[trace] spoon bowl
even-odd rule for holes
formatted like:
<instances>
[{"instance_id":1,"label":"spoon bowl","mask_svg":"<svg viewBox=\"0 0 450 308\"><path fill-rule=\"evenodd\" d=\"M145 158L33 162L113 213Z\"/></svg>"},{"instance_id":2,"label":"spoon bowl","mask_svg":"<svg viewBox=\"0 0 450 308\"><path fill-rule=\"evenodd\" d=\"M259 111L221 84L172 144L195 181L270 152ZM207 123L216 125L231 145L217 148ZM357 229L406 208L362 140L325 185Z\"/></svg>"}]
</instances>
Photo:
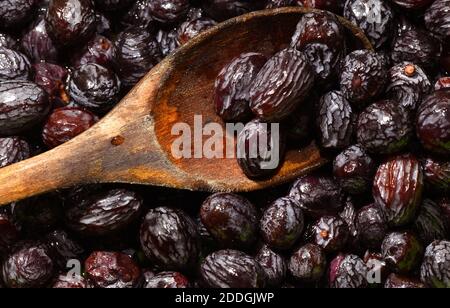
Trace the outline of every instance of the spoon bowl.
<instances>
[{"instance_id":1,"label":"spoon bowl","mask_svg":"<svg viewBox=\"0 0 450 308\"><path fill-rule=\"evenodd\" d=\"M240 169L235 158L175 158L172 154L172 146L179 135L173 133L173 126L184 122L194 135L194 119L201 117L201 124L214 123L225 124L215 113L213 105L213 92L215 80L222 67L243 52L260 52L270 56L288 46L296 25L303 14L317 10L307 8L295 7L255 12L229 20L196 37L164 60L144 77L107 116L86 132L59 147L22 162L0 169L0 205L56 189L87 183L123 183L144 184L194 190L217 191L251 191L287 182L327 163L314 142L301 149L288 151L284 163L276 175L269 180L257 181L248 179ZM350 34L351 40L347 43L354 48L372 49L370 43L361 31L345 19L337 17ZM199 135L204 142L210 137ZM234 138L225 134L224 138Z\"/></svg>"}]
</instances>

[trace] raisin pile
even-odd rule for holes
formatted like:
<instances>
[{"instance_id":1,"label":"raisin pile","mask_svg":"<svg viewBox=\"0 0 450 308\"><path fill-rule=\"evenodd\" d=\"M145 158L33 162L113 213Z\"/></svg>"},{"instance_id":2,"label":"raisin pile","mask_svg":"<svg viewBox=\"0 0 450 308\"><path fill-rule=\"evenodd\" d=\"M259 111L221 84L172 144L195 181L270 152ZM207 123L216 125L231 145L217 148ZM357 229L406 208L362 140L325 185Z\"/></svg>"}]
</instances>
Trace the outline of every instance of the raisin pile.
<instances>
[{"instance_id":1,"label":"raisin pile","mask_svg":"<svg viewBox=\"0 0 450 308\"><path fill-rule=\"evenodd\" d=\"M166 57L204 31L228 19L257 10L299 5L322 10L301 15L295 28L285 30L292 35L283 48L271 54L247 50L225 65L216 77L211 94L211 107L224 122L241 123L243 128L237 135L237 160L242 172L253 181L270 179L282 167L286 153L314 141L329 163L319 170L302 176L292 183L256 192L237 194L227 192L209 193L120 184L92 184L60 190L4 206L0 211L0 286L8 288L298 288L450 288L450 0L103 0L9 0L0 6L0 168L15 164L63 144L87 130L101 120L144 75ZM364 32L373 46L372 51L357 47L337 15L343 16Z\"/></svg>"}]
</instances>

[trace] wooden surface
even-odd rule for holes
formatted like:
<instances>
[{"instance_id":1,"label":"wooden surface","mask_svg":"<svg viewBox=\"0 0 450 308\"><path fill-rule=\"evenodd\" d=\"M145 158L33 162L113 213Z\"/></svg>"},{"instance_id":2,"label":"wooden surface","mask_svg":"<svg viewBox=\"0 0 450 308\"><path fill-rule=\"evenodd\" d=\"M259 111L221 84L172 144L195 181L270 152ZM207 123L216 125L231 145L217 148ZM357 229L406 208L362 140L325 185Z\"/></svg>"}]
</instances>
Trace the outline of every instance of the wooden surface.
<instances>
[{"instance_id":1,"label":"wooden surface","mask_svg":"<svg viewBox=\"0 0 450 308\"><path fill-rule=\"evenodd\" d=\"M172 141L177 137L171 134L172 125L183 121L192 126L194 115L202 114L204 122L223 122L215 115L212 100L214 80L223 66L242 52L257 51L270 55L288 45L296 24L303 13L313 10L302 8L285 8L276 10L256 12L227 21L199 36L181 48L173 55L168 57L156 67L122 100L120 104L97 124L86 132L65 144L31 159L0 169L0 205L56 189L86 183L113 182L145 184L197 190L218 191L251 191L286 182L320 166L326 162L314 144L299 150L288 152L285 162L278 174L268 181L256 182L245 177L235 159L174 159L171 154ZM350 27L347 21L340 20L355 36L355 41L349 43L361 48L371 48L370 44L361 31Z\"/></svg>"}]
</instances>

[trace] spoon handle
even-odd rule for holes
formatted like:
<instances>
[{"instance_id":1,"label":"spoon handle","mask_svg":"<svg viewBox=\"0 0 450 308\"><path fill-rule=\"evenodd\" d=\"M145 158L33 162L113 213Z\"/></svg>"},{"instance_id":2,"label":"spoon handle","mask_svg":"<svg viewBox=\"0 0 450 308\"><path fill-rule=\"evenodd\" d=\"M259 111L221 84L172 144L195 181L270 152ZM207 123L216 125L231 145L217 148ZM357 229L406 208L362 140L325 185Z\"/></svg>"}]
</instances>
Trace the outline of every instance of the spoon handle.
<instances>
[{"instance_id":1,"label":"spoon handle","mask_svg":"<svg viewBox=\"0 0 450 308\"><path fill-rule=\"evenodd\" d=\"M156 67L123 99L119 105L97 124L84 133L59 147L27 160L0 169L0 205L6 204L53 190L84 184L101 182L108 183L114 182L144 184L177 187L190 187L191 178L185 174L172 164L161 149L155 136L153 118L151 114L151 110L156 97L160 82L160 67Z\"/></svg>"}]
</instances>

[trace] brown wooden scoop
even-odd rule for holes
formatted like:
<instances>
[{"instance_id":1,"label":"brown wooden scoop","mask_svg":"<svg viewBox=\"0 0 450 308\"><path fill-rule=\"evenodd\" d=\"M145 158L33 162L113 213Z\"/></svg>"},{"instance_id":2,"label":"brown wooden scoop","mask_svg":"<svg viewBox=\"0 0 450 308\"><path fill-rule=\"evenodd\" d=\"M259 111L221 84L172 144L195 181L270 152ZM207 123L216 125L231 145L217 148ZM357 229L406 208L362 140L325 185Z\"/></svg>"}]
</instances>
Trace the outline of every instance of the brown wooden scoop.
<instances>
[{"instance_id":1,"label":"brown wooden scoop","mask_svg":"<svg viewBox=\"0 0 450 308\"><path fill-rule=\"evenodd\" d=\"M163 61L143 78L137 86L122 100L120 104L96 125L73 140L41 155L1 169L0 174L0 205L49 191L80 184L103 182L114 182L144 184L196 190L221 191L250 191L287 182L325 163L314 143L301 150L288 152L284 164L278 174L269 180L260 182L249 180L241 171L235 159L174 159L171 153L172 141L178 137L171 134L173 124L183 122L193 125L194 115L203 115L203 123L214 122L222 123L219 117L215 114L212 101L214 81L222 67L243 52L260 52L272 54L287 46L301 15L315 10L302 8L284 8L253 13L230 20L197 37ZM354 36L361 48L371 48L370 43L361 31L341 17L341 22Z\"/></svg>"}]
</instances>

